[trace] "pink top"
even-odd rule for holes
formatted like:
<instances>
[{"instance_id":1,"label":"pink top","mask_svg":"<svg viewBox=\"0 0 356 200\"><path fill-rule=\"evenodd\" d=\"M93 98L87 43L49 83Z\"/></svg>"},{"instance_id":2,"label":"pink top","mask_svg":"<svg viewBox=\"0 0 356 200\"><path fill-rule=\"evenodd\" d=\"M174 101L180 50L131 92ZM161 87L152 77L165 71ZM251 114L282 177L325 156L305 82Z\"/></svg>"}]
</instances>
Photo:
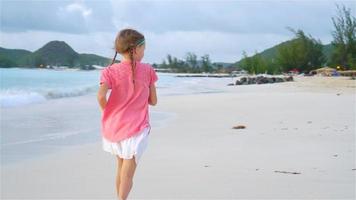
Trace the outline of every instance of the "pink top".
<instances>
[{"instance_id":1,"label":"pink top","mask_svg":"<svg viewBox=\"0 0 356 200\"><path fill-rule=\"evenodd\" d=\"M104 82L107 84L111 92L102 114L101 125L102 136L112 142L117 142L123 140L141 132L146 127L150 126L149 121L148 105L149 95L149 86L158 80L158 78L154 69L150 64L147 64L136 61L135 80L135 91L132 80L131 61L123 61L120 63L116 63L103 69L100 75L100 85Z\"/></svg>"}]
</instances>

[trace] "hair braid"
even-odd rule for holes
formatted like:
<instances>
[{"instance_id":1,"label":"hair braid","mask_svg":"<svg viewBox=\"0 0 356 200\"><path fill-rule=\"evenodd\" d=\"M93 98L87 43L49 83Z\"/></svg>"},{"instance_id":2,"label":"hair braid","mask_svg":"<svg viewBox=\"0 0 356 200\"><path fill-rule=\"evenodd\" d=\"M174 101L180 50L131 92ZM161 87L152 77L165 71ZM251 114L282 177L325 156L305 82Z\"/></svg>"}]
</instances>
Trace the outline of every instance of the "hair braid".
<instances>
[{"instance_id":1,"label":"hair braid","mask_svg":"<svg viewBox=\"0 0 356 200\"><path fill-rule=\"evenodd\" d=\"M135 89L135 73L137 65L137 64L135 60L134 55L135 48L144 44L145 40L144 35L137 31L133 29L124 29L119 32L115 40L115 55L113 59L112 64L115 62L116 55L119 53L120 54L124 54L128 53L129 55L129 59L131 60L131 64L132 78L134 87Z\"/></svg>"},{"instance_id":2,"label":"hair braid","mask_svg":"<svg viewBox=\"0 0 356 200\"><path fill-rule=\"evenodd\" d=\"M130 58L131 62L131 66L132 74L133 83L135 86L135 71L136 63L133 56L133 48L130 48L129 51Z\"/></svg>"},{"instance_id":3,"label":"hair braid","mask_svg":"<svg viewBox=\"0 0 356 200\"><path fill-rule=\"evenodd\" d=\"M115 51L115 54L112 60L111 65L113 65L116 59L117 53L117 51Z\"/></svg>"}]
</instances>

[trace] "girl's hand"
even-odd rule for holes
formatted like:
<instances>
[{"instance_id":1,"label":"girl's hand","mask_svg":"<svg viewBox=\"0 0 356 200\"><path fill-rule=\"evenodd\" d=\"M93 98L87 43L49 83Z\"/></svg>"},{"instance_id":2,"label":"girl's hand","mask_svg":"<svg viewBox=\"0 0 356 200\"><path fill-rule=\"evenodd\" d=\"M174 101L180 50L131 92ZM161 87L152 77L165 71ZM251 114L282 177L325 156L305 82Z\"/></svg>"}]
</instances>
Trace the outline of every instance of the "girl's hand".
<instances>
[{"instance_id":1,"label":"girl's hand","mask_svg":"<svg viewBox=\"0 0 356 200\"><path fill-rule=\"evenodd\" d=\"M150 88L149 101L148 99L149 104L153 106L157 104L157 97L155 84L154 83L150 86L149 90Z\"/></svg>"},{"instance_id":2,"label":"girl's hand","mask_svg":"<svg viewBox=\"0 0 356 200\"><path fill-rule=\"evenodd\" d=\"M109 89L107 85L105 84L107 83L104 83L100 85L97 95L97 99L102 112L103 112L105 108L107 103L106 96Z\"/></svg>"}]
</instances>

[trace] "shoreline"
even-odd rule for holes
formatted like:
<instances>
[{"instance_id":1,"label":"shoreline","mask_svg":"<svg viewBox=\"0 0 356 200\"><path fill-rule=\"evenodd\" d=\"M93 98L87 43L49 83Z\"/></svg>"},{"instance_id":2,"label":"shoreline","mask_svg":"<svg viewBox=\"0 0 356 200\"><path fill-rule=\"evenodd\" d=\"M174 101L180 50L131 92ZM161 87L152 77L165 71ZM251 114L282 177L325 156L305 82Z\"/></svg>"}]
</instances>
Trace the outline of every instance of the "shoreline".
<instances>
[{"instance_id":1,"label":"shoreline","mask_svg":"<svg viewBox=\"0 0 356 200\"><path fill-rule=\"evenodd\" d=\"M355 111L349 107L355 107L355 81L348 83L332 83L328 86L316 79L307 79L274 84L233 86L226 86L226 92L169 96L161 96L156 107L150 107L151 111L175 113L175 116L170 119L160 128L153 126L149 143L135 174L134 186L130 194L131 199L142 199L203 198L207 199L222 198L320 198L355 198L354 188L355 162ZM22 164L2 167L2 198L82 198L115 199L115 186L116 158L101 149L101 140L96 143L70 147L41 159L26 161ZM231 129L237 125L245 125L246 129ZM83 104L94 105L89 102L78 101ZM280 172L295 172L300 174L278 173ZM42 189L45 184L46 190Z\"/></svg>"},{"instance_id":2,"label":"shoreline","mask_svg":"<svg viewBox=\"0 0 356 200\"><path fill-rule=\"evenodd\" d=\"M2 120L1 118L2 127L1 156L1 161L0 166L13 165L22 165L23 161L39 160L44 159L51 155L66 149L67 148L77 147L88 144L93 144L101 140L100 123L101 115L95 94L86 94L88 95L70 97L51 100L29 106L24 106L1 108ZM176 116L172 113L162 112L156 111L151 113L151 125L159 128L163 126ZM23 154L24 151L28 154Z\"/></svg>"}]
</instances>

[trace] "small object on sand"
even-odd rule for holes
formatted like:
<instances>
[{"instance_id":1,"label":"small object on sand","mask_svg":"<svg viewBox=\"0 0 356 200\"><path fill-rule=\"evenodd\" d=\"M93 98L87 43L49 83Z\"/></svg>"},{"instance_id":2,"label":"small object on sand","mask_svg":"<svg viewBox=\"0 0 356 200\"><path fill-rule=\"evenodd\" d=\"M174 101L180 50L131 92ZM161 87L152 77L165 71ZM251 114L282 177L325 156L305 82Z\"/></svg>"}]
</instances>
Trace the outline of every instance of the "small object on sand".
<instances>
[{"instance_id":1,"label":"small object on sand","mask_svg":"<svg viewBox=\"0 0 356 200\"><path fill-rule=\"evenodd\" d=\"M211 167L208 165L204 165L204 167Z\"/></svg>"},{"instance_id":2,"label":"small object on sand","mask_svg":"<svg viewBox=\"0 0 356 200\"><path fill-rule=\"evenodd\" d=\"M356 168L351 169L354 170L356 170Z\"/></svg>"},{"instance_id":3,"label":"small object on sand","mask_svg":"<svg viewBox=\"0 0 356 200\"><path fill-rule=\"evenodd\" d=\"M257 171L260 169L257 169L259 168L255 169Z\"/></svg>"},{"instance_id":4,"label":"small object on sand","mask_svg":"<svg viewBox=\"0 0 356 200\"><path fill-rule=\"evenodd\" d=\"M311 121L306 122L309 124L313 122Z\"/></svg>"},{"instance_id":5,"label":"small object on sand","mask_svg":"<svg viewBox=\"0 0 356 200\"><path fill-rule=\"evenodd\" d=\"M339 155L336 154L332 156L336 157Z\"/></svg>"},{"instance_id":6,"label":"small object on sand","mask_svg":"<svg viewBox=\"0 0 356 200\"><path fill-rule=\"evenodd\" d=\"M340 96L340 93L338 93L335 95Z\"/></svg>"},{"instance_id":7,"label":"small object on sand","mask_svg":"<svg viewBox=\"0 0 356 200\"><path fill-rule=\"evenodd\" d=\"M302 174L299 172L295 172L281 171L273 171L277 173L281 173L294 174Z\"/></svg>"},{"instance_id":8,"label":"small object on sand","mask_svg":"<svg viewBox=\"0 0 356 200\"><path fill-rule=\"evenodd\" d=\"M236 125L238 126L234 126L233 129L245 129L247 127L243 125Z\"/></svg>"}]
</instances>

